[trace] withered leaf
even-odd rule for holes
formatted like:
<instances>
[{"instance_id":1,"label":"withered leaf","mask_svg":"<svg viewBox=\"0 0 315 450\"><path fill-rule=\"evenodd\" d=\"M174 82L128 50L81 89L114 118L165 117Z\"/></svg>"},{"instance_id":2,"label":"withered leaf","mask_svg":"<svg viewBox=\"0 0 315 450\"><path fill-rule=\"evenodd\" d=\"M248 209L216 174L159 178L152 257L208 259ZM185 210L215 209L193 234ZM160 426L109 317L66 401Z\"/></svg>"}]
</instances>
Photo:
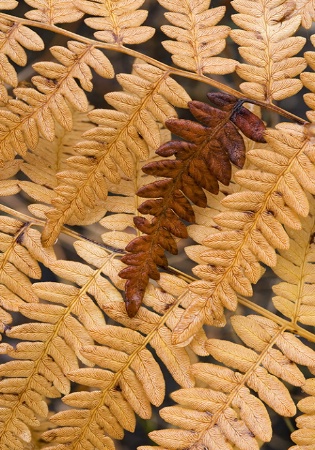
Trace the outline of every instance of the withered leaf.
<instances>
[{"instance_id":1,"label":"withered leaf","mask_svg":"<svg viewBox=\"0 0 315 450\"><path fill-rule=\"evenodd\" d=\"M224 93L208 94L209 99L220 109L199 101L188 102L189 109L197 121L180 119L169 119L164 123L170 131L183 139L182 141L172 140L162 145L155 153L165 158L173 157L173 159L164 159L146 164L142 169L144 173L163 178L142 187L137 192L137 196L149 199L143 202L138 209L140 213L154 216L151 220L141 217L134 217L135 226L145 235L136 238L127 245L126 251L131 252L121 258L127 266L118 275L127 280L125 288L126 308L128 314L131 318L136 314L141 304L149 278L157 280L159 276L158 266L167 267L166 251L177 255L177 246L175 238L187 238L187 230L183 221L194 222L195 218L192 203L204 209L207 205L205 190L217 195L219 191L219 182L228 186L231 176L231 162L241 169L245 161L245 144L238 128L248 137L263 143L264 124L260 119L243 106L243 100Z\"/></svg>"}]
</instances>

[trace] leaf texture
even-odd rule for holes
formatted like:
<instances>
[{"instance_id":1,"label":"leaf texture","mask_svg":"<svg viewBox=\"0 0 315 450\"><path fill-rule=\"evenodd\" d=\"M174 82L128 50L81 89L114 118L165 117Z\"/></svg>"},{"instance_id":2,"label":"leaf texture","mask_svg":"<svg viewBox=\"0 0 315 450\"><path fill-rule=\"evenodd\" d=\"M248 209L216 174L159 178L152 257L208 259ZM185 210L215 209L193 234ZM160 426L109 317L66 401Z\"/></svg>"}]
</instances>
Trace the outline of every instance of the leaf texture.
<instances>
[{"instance_id":1,"label":"leaf texture","mask_svg":"<svg viewBox=\"0 0 315 450\"><path fill-rule=\"evenodd\" d=\"M146 10L137 9L142 6L145 0L120 0L112 2L108 2L101 0L94 1L90 0L77 0L75 3L80 10L92 16L96 16L85 19L85 23L90 27L97 30L94 34L96 39L112 44L122 45L127 44L138 44L149 40L155 32L154 28L146 26L141 26L146 19L148 14Z\"/></svg>"},{"instance_id":2,"label":"leaf texture","mask_svg":"<svg viewBox=\"0 0 315 450\"><path fill-rule=\"evenodd\" d=\"M25 66L27 63L27 54L24 49L35 51L41 51L44 47L44 42L38 34L29 28L19 23L14 23L6 19L2 18L0 20L0 46L1 50L0 55L0 80L11 86L16 87L18 83L17 73L13 63L19 66ZM11 8L7 9L15 8L14 3L18 2L11 2ZM8 4L10 7L10 2L2 2ZM1 8L2 1L0 5Z\"/></svg>"},{"instance_id":3,"label":"leaf texture","mask_svg":"<svg viewBox=\"0 0 315 450\"><path fill-rule=\"evenodd\" d=\"M307 29L311 28L312 25L315 20L315 4L314 0L296 0L293 2L289 3L289 10L290 15L296 14L301 15L301 22L303 27Z\"/></svg>"},{"instance_id":4,"label":"leaf texture","mask_svg":"<svg viewBox=\"0 0 315 450\"><path fill-rule=\"evenodd\" d=\"M45 302L39 301L34 308L25 303L19 306L19 312L30 320L7 331L7 336L20 341L15 348L7 344L1 344L1 351L13 359L1 365L0 402L8 413L1 416L0 431L0 445L4 448L15 450L24 449L24 445L31 440L30 428L39 425L37 416L46 417L48 412L45 398L55 398L70 392L70 381L67 374L79 368L78 360L82 361L88 368L94 363L83 354L83 347L93 345L92 331L104 327L105 321L101 310L107 301L122 300L118 290L101 274L108 273L112 264L111 257L105 249L98 248L98 257L96 258L93 244L87 245L82 253L82 244L77 244L78 252L84 255L96 267L95 271L90 267L79 262L56 260L50 262L50 269L71 283L40 282L33 285L34 292ZM15 440L11 441L11 435L15 435ZM25 423L24 417L30 417Z\"/></svg>"},{"instance_id":5,"label":"leaf texture","mask_svg":"<svg viewBox=\"0 0 315 450\"><path fill-rule=\"evenodd\" d=\"M190 358L188 349L176 347L171 344L171 330L177 315L173 296L151 286L145 299L147 305L162 313L167 312L167 320L157 312L141 307L141 317L135 321L128 317L121 300L117 299L103 305L104 310L112 319L125 326L107 325L90 330L97 345L84 345L81 350L85 358L97 365L93 368L82 368L69 372L71 381L91 387L92 391L73 392L63 398L64 403L73 408L54 415L50 420L58 427L44 433L43 437L49 442L59 443L59 449L79 449L82 445L88 448L92 446L96 449L114 448L113 439L122 439L125 430L134 431L136 414L143 418L151 418L151 404L159 406L164 399L165 389L163 376L159 366L148 347L149 343L165 364L171 374L180 385L187 388L193 386L194 378L189 374ZM98 247L92 244L81 243L79 252L82 256L90 249L98 251ZM205 343L205 335L201 333L199 341Z\"/></svg>"},{"instance_id":6,"label":"leaf texture","mask_svg":"<svg viewBox=\"0 0 315 450\"><path fill-rule=\"evenodd\" d=\"M28 148L33 149L38 145L39 135L51 142L55 136L55 120L65 129L70 131L73 127L72 110L87 111L89 106L84 90L90 91L93 87L90 66L102 77L113 77L114 73L110 62L102 52L92 46L73 41L68 41L68 48L60 47L53 47L51 51L61 64L53 62L38 62L33 66L41 75L33 76L32 81L37 89L26 87L17 87L14 91L16 98L9 100L6 108L1 111L2 126L0 137L0 156L5 160L13 159L16 153L24 156ZM74 79L80 79L81 88Z\"/></svg>"},{"instance_id":7,"label":"leaf texture","mask_svg":"<svg viewBox=\"0 0 315 450\"><path fill-rule=\"evenodd\" d=\"M290 450L306 450L310 449L311 450L314 442L315 429L314 426L315 400L315 387L314 378L309 378L303 386L303 391L309 395L299 401L297 405L299 409L303 414L296 418L296 423L298 430L294 431L291 435L292 440L298 445L290 447Z\"/></svg>"},{"instance_id":8,"label":"leaf texture","mask_svg":"<svg viewBox=\"0 0 315 450\"><path fill-rule=\"evenodd\" d=\"M287 0L273 2L266 0L252 1L234 0L230 3L238 13L231 17L240 30L231 30L231 38L239 45L239 51L246 64L238 64L236 71L245 82L240 85L241 90L250 98L271 102L275 100L281 100L297 93L302 87L301 81L295 78L306 66L304 58L294 56L301 50L305 43L305 38L299 36L293 37L300 24L301 16L287 17L288 5Z\"/></svg>"},{"instance_id":9,"label":"leaf texture","mask_svg":"<svg viewBox=\"0 0 315 450\"><path fill-rule=\"evenodd\" d=\"M191 370L194 375L207 386L179 390L173 393L172 397L179 405L161 409L162 418L173 425L178 426L179 430L172 429L150 432L149 436L159 445L166 449L206 448L211 449L229 449L233 445L242 450L259 449L259 441L267 442L271 439L272 433L270 420L263 401L283 416L294 416L295 406L287 389L280 379L300 386L304 385L304 376L295 363L310 365L314 364L315 352L303 344L297 338L285 332L273 322L260 316L234 316L232 321L234 329L243 342L253 348L253 350L238 344L217 339L209 339L206 344L206 348L217 361L234 369L207 363L199 363L192 365ZM294 351L287 344L294 339ZM259 398L255 397L250 390L256 391ZM155 447L139 447L147 450Z\"/></svg>"},{"instance_id":10,"label":"leaf texture","mask_svg":"<svg viewBox=\"0 0 315 450\"><path fill-rule=\"evenodd\" d=\"M76 5L74 0L54 0L54 2L47 0L26 0L27 4L36 9L26 12L25 15L28 19L52 25L58 23L65 23L74 22L80 19L84 15Z\"/></svg>"},{"instance_id":11,"label":"leaf texture","mask_svg":"<svg viewBox=\"0 0 315 450\"><path fill-rule=\"evenodd\" d=\"M158 0L160 5L172 12L165 13L165 16L172 25L163 25L161 28L164 33L172 39L162 42L165 49L172 54L172 59L175 64L182 68L201 74L205 73L218 74L226 74L234 71L236 62L232 59L216 56L223 51L226 45L226 39L230 30L228 26L216 24L223 18L226 8L222 6L210 9L210 0L192 0L188 2L183 2L179 0L170 2L166 0Z\"/></svg>"},{"instance_id":12,"label":"leaf texture","mask_svg":"<svg viewBox=\"0 0 315 450\"><path fill-rule=\"evenodd\" d=\"M306 104L308 106L313 110L311 111L307 111L307 116L310 121L314 123L315 117L315 112L314 114L315 106L315 98L314 77L314 72L303 72L300 76L304 86L312 92L306 93L303 97ZM309 67L314 71L315 65L315 51L309 51L305 52L304 56L307 62ZM306 126L305 130L311 139L314 133L313 127L311 125L308 130ZM315 45L315 34L310 39L314 47Z\"/></svg>"},{"instance_id":13,"label":"leaf texture","mask_svg":"<svg viewBox=\"0 0 315 450\"><path fill-rule=\"evenodd\" d=\"M186 140L180 141L171 141L161 146L156 152L159 156L170 156L174 155L176 159L163 160L147 164L141 169L147 174L168 178L155 181L139 189L137 196L150 198L137 209L140 213L155 216L151 221L143 217L134 217L134 223L141 232L146 234L135 239L128 244L126 250L131 253L121 259L129 266L120 272L120 276L127 279L125 290L126 294L126 309L132 318L137 312L142 300L149 278L159 279L158 266L168 266L164 250L176 255L177 249L175 238L184 238L188 236L185 226L180 219L190 222L195 220L191 202L202 208L207 206L207 199L204 190L217 194L219 190L219 181L225 185L229 183L231 175L231 162L239 167L243 166L245 158L245 148L243 139L236 126L256 140L263 141L264 124L258 117L242 106L242 101L225 94L209 94L209 98L224 108L222 110L198 101L189 102L190 111L200 123L181 119L170 119L165 122L168 129Z\"/></svg>"},{"instance_id":14,"label":"leaf texture","mask_svg":"<svg viewBox=\"0 0 315 450\"><path fill-rule=\"evenodd\" d=\"M303 231L302 233L295 230L286 229L290 239L290 249L281 251L276 265L274 271L282 280L280 283L273 286L273 291L277 294L273 299L274 306L285 316L295 322L299 322L305 325L314 325L315 319L313 312L313 282L311 274L314 257L314 247L313 236L315 231L314 214L314 201L313 197L309 197L310 208L311 210L309 216L303 219L301 223Z\"/></svg>"},{"instance_id":15,"label":"leaf texture","mask_svg":"<svg viewBox=\"0 0 315 450\"><path fill-rule=\"evenodd\" d=\"M58 179L59 173L72 169L71 162L68 166L68 158L76 156L75 146L80 141L82 132L89 130L92 125L87 118L86 114L72 109L73 128L68 132L62 128L60 124L55 123L55 139L51 142L40 137L37 146L33 150L26 153L21 169L24 174L28 176L31 181L22 181L18 182L18 186L33 199L37 202L30 205L27 207L35 216L46 221L46 214L51 207L53 199L58 195ZM68 224L84 225L98 221L104 214L104 203L100 201L89 211L89 215L82 219L74 212L73 217L69 217Z\"/></svg>"},{"instance_id":16,"label":"leaf texture","mask_svg":"<svg viewBox=\"0 0 315 450\"><path fill-rule=\"evenodd\" d=\"M13 218L1 215L0 220L1 231L0 236L0 293L1 297L0 302L1 332L3 332L6 326L11 323L12 319L10 312L18 312L22 306L29 303L36 303L38 299L32 288L31 282L29 278L35 279L39 279L42 273L38 262L48 265L53 261L55 257L52 249L44 250L40 243L40 235L39 231L32 229L29 224Z\"/></svg>"},{"instance_id":17,"label":"leaf texture","mask_svg":"<svg viewBox=\"0 0 315 450\"><path fill-rule=\"evenodd\" d=\"M283 226L297 230L302 229L299 216L306 217L309 212L309 203L305 192L315 193L314 177L313 152L312 145L304 133L303 127L284 123L275 130L268 130L264 135L270 147L250 150L247 154L248 159L257 169L243 169L235 175L236 180L243 189L226 197L222 204L228 209L217 215L215 219L221 230L209 236L202 243L209 248L200 255L205 262L192 270L201 280L191 284L183 299L191 304L175 328L173 335L174 342L186 341L201 325L205 321L211 324L223 317L223 307L235 310L237 303L237 294L252 296L252 283L256 283L263 273L259 261L272 267L276 264L275 247L283 251L289 247L289 238Z\"/></svg>"},{"instance_id":18,"label":"leaf texture","mask_svg":"<svg viewBox=\"0 0 315 450\"><path fill-rule=\"evenodd\" d=\"M123 92L112 92L105 96L108 103L116 109L104 110L95 110L89 114L90 119L99 125L84 133L85 140L79 143L76 148L79 156L68 160L68 164L72 165L73 169L59 174L60 181L56 198L52 201L54 208L47 213L48 219L42 238L44 244L48 246L54 243L60 231L62 225L75 213L83 220L91 209L101 200L106 200L108 191L107 180L118 185L121 179L120 167L124 174L131 178L134 174L136 161L148 157L150 147L158 147L160 142L160 128L158 122L163 122L168 114L176 116L174 106L185 107L189 98L184 89L168 76L168 74L147 64L136 64L135 69L136 74L121 74L117 77L124 90Z\"/></svg>"}]
</instances>

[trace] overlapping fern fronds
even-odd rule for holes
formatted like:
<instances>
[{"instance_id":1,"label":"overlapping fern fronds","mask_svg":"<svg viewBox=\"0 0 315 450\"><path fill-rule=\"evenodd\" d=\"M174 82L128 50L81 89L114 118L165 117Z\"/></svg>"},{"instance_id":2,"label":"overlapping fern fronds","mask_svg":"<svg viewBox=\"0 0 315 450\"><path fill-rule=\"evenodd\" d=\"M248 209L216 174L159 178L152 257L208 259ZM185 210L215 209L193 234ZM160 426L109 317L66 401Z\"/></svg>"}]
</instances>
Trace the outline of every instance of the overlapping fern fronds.
<instances>
[{"instance_id":1,"label":"overlapping fern fronds","mask_svg":"<svg viewBox=\"0 0 315 450\"><path fill-rule=\"evenodd\" d=\"M301 410L292 439L295 450L313 448L314 385L315 353L309 344L315 341L314 266L315 118L315 51L302 52L306 41L315 42L301 27L311 29L314 19L314 0L232 0L229 14L221 1L199 0L54 0L0 1L0 354L0 448L4 450L113 450L122 448L118 440L136 429L137 419L150 420L156 408L171 427L148 434L158 447L143 443L141 450L165 449L206 450L257 449L272 438L272 415L291 417ZM267 265L279 279L273 287L275 295L268 307L254 296L256 283L263 278ZM289 111L290 103L276 103L299 93L303 86L307 120ZM181 271L183 258L193 264L192 276ZM97 86L100 97L95 108L89 95ZM173 406L164 407L165 393L172 390ZM170 54L171 63L159 60L162 47ZM179 268L175 268L169 253L178 254ZM242 304L252 311L243 315ZM128 449L134 447L128 434Z\"/></svg>"}]
</instances>

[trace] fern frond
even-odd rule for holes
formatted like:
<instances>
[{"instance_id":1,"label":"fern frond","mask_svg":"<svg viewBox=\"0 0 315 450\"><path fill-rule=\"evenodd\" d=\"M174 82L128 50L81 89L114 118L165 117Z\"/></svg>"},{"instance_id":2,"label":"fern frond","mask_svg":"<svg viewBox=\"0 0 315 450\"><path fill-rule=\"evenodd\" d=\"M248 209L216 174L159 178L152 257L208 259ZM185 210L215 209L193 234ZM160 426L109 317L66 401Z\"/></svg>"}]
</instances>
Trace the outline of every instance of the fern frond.
<instances>
[{"instance_id":1,"label":"fern frond","mask_svg":"<svg viewBox=\"0 0 315 450\"><path fill-rule=\"evenodd\" d=\"M312 25L315 20L315 1L313 0L296 0L293 2L288 2L289 11L290 15L291 13L300 15L302 20L301 22L303 27L307 29L311 28Z\"/></svg>"},{"instance_id":2,"label":"fern frond","mask_svg":"<svg viewBox=\"0 0 315 450\"><path fill-rule=\"evenodd\" d=\"M216 56L224 50L230 29L228 26L218 26L217 24L223 17L225 13L225 7L210 8L210 4L211 0L192 0L189 2L183 2L179 0L167 1L169 0L157 0L163 7L171 11L164 14L165 16L172 25L163 25L161 28L164 33L173 40L161 42L165 49L171 53L173 62L180 67L201 74L207 73L216 74L226 74L234 71L236 63L234 60Z\"/></svg>"},{"instance_id":3,"label":"fern frond","mask_svg":"<svg viewBox=\"0 0 315 450\"><path fill-rule=\"evenodd\" d=\"M99 31L94 33L95 38L108 43L121 45L128 44L138 44L149 40L155 32L154 28L140 25L147 19L148 11L138 9L144 2L144 0L120 0L113 2L105 2L102 0L79 0L74 3L80 10L92 16L97 16L85 19L85 23L90 27Z\"/></svg>"},{"instance_id":4,"label":"fern frond","mask_svg":"<svg viewBox=\"0 0 315 450\"><path fill-rule=\"evenodd\" d=\"M253 149L247 153L248 159L257 169L243 169L235 174L235 179L244 190L228 196L223 200L223 204L228 210L219 214L214 220L222 229L202 242L210 248L200 255L206 264L200 265L193 269L194 273L203 280L191 284L185 298L191 296L190 304L174 332L174 342L184 341L197 330L204 321L211 323L218 314L222 316L222 306L234 310L237 304L237 293L247 296L252 296L252 283L256 283L262 274L259 261L274 267L276 263L275 247L281 250L287 249L289 245L289 238L283 226L299 230L301 226L299 216L307 216L309 212L309 204L305 192L315 193L314 151L311 143L304 133L304 127L284 123L277 126L278 130L267 130L265 137L271 148ZM200 310L196 319L196 310ZM191 314L194 310L193 321Z\"/></svg>"},{"instance_id":5,"label":"fern frond","mask_svg":"<svg viewBox=\"0 0 315 450\"><path fill-rule=\"evenodd\" d=\"M29 278L40 279L41 275L41 270L38 261L48 265L55 259L52 249L44 250L40 243L40 233L36 230L32 229L29 224L13 218L5 216L0 216L0 225L1 229L0 238L0 281L1 331L3 331L5 325L11 323L10 311L14 312L19 311L22 306L28 303L33 303L38 301L37 297L32 289L32 285Z\"/></svg>"},{"instance_id":6,"label":"fern frond","mask_svg":"<svg viewBox=\"0 0 315 450\"><path fill-rule=\"evenodd\" d=\"M307 111L307 116L310 121L315 122L315 91L314 84L315 78L313 72L303 72L300 77L305 87L311 91L310 93L306 93L303 97L306 104L308 106L313 110L311 111ZM308 64L313 71L315 68L315 51L309 51L305 52L304 56ZM312 35L310 39L314 47L315 45L315 35ZM309 136L312 137L312 131Z\"/></svg>"},{"instance_id":7,"label":"fern frond","mask_svg":"<svg viewBox=\"0 0 315 450\"><path fill-rule=\"evenodd\" d=\"M241 90L250 98L267 101L280 100L292 96L302 88L301 80L293 78L305 68L306 64L303 57L293 57L303 48L306 39L300 36L292 37L300 24L301 16L295 16L291 18L286 18L287 6L287 0L272 2L266 0L252 1L234 0L230 3L238 13L232 16L233 21L243 30L232 30L230 34L232 38L239 46L239 52L248 64L238 64L236 68L238 75L246 81L240 85Z\"/></svg>"},{"instance_id":8,"label":"fern frond","mask_svg":"<svg viewBox=\"0 0 315 450\"><path fill-rule=\"evenodd\" d=\"M1 182L0 187L0 196L13 195L20 192L20 188L18 184L18 180L9 178L13 177L20 169L22 161L20 160L11 160L1 164L0 173L0 178Z\"/></svg>"},{"instance_id":9,"label":"fern frond","mask_svg":"<svg viewBox=\"0 0 315 450\"><path fill-rule=\"evenodd\" d=\"M106 302L122 299L118 291L102 274L113 271L112 256L104 249L91 244L89 249L85 249L85 255L89 254L88 260L98 268L94 269L79 262L56 260L49 263L50 270L74 284L43 282L33 284L33 292L46 302L34 303L34 308L25 303L19 306L19 312L32 321L18 325L7 331L8 337L21 340L15 348L7 344L1 344L0 349L14 360L0 365L3 378L0 382L0 404L6 408L6 399L9 394L11 415L1 415L0 432L0 447L17 450L24 449L24 442L30 441L30 429L35 425L35 419L29 420L35 415L47 417L47 408L44 397L53 398L70 392L70 381L67 374L79 367L78 359L88 366L94 365L82 354L82 347L93 344L92 331L104 327L105 322L102 310ZM15 440L11 443L10 438L13 433ZM95 258L95 247L99 251ZM16 426L21 423L20 428Z\"/></svg>"},{"instance_id":10,"label":"fern frond","mask_svg":"<svg viewBox=\"0 0 315 450\"><path fill-rule=\"evenodd\" d=\"M42 236L45 245L52 245L56 239L62 226L74 212L84 218L97 201L107 199L107 180L113 183L119 183L121 178L121 169L130 179L134 175L136 160L148 158L149 152L149 147L156 148L160 143L160 128L157 121L163 122L169 114L176 116L174 106L185 107L189 98L185 90L163 71L147 64L136 64L135 69L136 75L126 74L120 74L116 77L126 91L109 93L105 97L108 103L116 109L104 110L95 110L89 114L89 118L99 126L88 131L83 135L87 140L80 142L76 147L80 156L69 159L68 164L73 165L73 169L60 174L61 181L57 191L58 195L53 201L54 208L47 213L48 220Z\"/></svg>"},{"instance_id":11,"label":"fern frond","mask_svg":"<svg viewBox=\"0 0 315 450\"><path fill-rule=\"evenodd\" d=\"M33 65L43 76L33 76L32 81L38 90L27 87L19 87L14 90L16 98L10 99L5 108L1 110L2 127L0 137L0 154L4 160L13 159L16 153L24 156L28 148L33 149L38 145L39 135L51 142L55 136L55 121L67 130L71 130L73 125L72 116L72 109L83 111L88 111L88 104L84 90L90 91L92 87L92 75L90 67L103 77L113 77L112 65L103 53L92 46L70 41L68 45L69 49L61 47L54 47L51 52L63 63L41 62ZM75 78L79 78L82 88L76 83Z\"/></svg>"},{"instance_id":12,"label":"fern frond","mask_svg":"<svg viewBox=\"0 0 315 450\"><path fill-rule=\"evenodd\" d=\"M155 216L151 221L143 217L134 217L134 223L141 232L146 234L137 238L128 244L126 250L131 253L123 256L122 261L129 266L121 271L120 276L127 279L125 290L126 294L126 308L131 318L135 315L141 303L149 278L157 280L159 276L158 266L167 267L167 261L164 250L177 255L177 247L174 237L183 238L189 236L181 219L190 222L194 222L194 214L191 203L195 203L198 207L206 207L207 199L204 190L217 194L219 190L219 181L225 185L229 183L231 175L231 162L240 167L245 163L245 148L243 140L235 125L256 140L264 141L263 137L264 125L260 119L242 106L236 98L223 94L209 94L209 99L224 106L225 110L214 108L204 103L196 101L189 102L190 112L202 123L178 119L168 119L165 124L171 131L186 140L183 141L171 141L161 146L156 152L161 156L175 156L176 160L161 160L147 164L141 169L147 174L168 178L156 181L139 189L137 196L151 198L137 208L140 213Z\"/></svg>"},{"instance_id":13,"label":"fern frond","mask_svg":"<svg viewBox=\"0 0 315 450\"><path fill-rule=\"evenodd\" d=\"M312 450L314 442L315 430L314 422L315 406L315 379L310 377L305 383L302 388L303 390L308 396L299 401L297 405L299 410L304 413L296 418L296 424L299 429L295 431L290 435L292 439L297 445L290 447L290 450L301 450L308 449Z\"/></svg>"},{"instance_id":14,"label":"fern frond","mask_svg":"<svg viewBox=\"0 0 315 450\"><path fill-rule=\"evenodd\" d=\"M28 19L37 21L42 23L49 24L53 25L59 23L67 23L74 22L80 19L84 14L76 5L75 0L55 0L52 2L49 0L25 0L27 4L36 9L26 12L25 15Z\"/></svg>"},{"instance_id":15,"label":"fern frond","mask_svg":"<svg viewBox=\"0 0 315 450\"><path fill-rule=\"evenodd\" d=\"M67 395L62 399L67 405L77 408L55 414L50 420L59 427L43 434L43 438L58 445L60 449L79 449L83 445L88 448L92 445L94 449L115 448L112 439L122 439L125 429L133 432L135 425L135 414L145 418L151 417L151 404L160 406L165 394L165 385L161 370L148 347L148 343L153 348L178 383L184 387L193 387L193 377L189 374L190 358L187 349L171 345L171 329L175 322L177 313L173 297L150 285L145 300L147 305L153 307L163 313L167 310L167 318L142 306L136 319L131 320L127 315L122 301L112 299L103 305L103 309L111 318L125 326L108 325L91 330L92 335L98 345L84 345L81 350L83 355L98 367L77 369L67 374L72 381L91 387L92 391L83 391ZM201 342L205 342L205 334L198 336L199 342L193 341L194 349L205 354ZM89 243L80 243L81 250L94 252L93 248L98 251L97 246Z\"/></svg>"},{"instance_id":16,"label":"fern frond","mask_svg":"<svg viewBox=\"0 0 315 450\"><path fill-rule=\"evenodd\" d=\"M277 294L273 299L273 304L283 315L287 317L295 323L299 322L305 325L315 325L315 318L313 312L313 282L311 274L311 270L314 258L314 248L313 237L315 230L314 205L314 201L313 197L309 197L310 209L310 214L301 221L303 232L295 230L286 229L290 239L290 246L288 250L281 250L276 265L273 270L283 281L273 286L273 291Z\"/></svg>"},{"instance_id":17,"label":"fern frond","mask_svg":"<svg viewBox=\"0 0 315 450\"><path fill-rule=\"evenodd\" d=\"M24 48L28 50L37 51L44 49L44 42L38 34L29 28L19 23L15 23L11 21L1 18L0 23L0 80L11 86L16 87L18 83L17 73L11 61L19 66L25 66L27 63L27 54ZM13 4L18 2L11 2L12 8L14 8ZM7 3L10 5L10 2L2 2Z\"/></svg>"},{"instance_id":18,"label":"fern frond","mask_svg":"<svg viewBox=\"0 0 315 450\"><path fill-rule=\"evenodd\" d=\"M208 363L193 364L191 370L195 377L210 387L183 389L173 393L172 398L181 405L161 409L161 416L168 422L179 427L180 431L171 429L151 432L149 436L165 449L173 449L198 448L204 446L209 449L229 448L228 443L242 450L259 449L258 440L266 442L270 440L272 433L270 420L263 402L283 416L294 416L296 407L287 389L280 379L301 387L305 382L303 374L295 363L314 366L315 352L306 346L298 339L271 321L260 316L234 316L231 321L237 334L250 349L234 343L217 339L209 339L205 347L216 360L236 370ZM250 389L257 392L259 399L251 394ZM155 447L139 447L148 450ZM275 344L279 349L272 348Z\"/></svg>"},{"instance_id":19,"label":"fern frond","mask_svg":"<svg viewBox=\"0 0 315 450\"><path fill-rule=\"evenodd\" d=\"M52 204L52 201L56 194L54 190L58 185L58 174L69 169L67 159L76 155L75 146L80 140L82 133L90 129L91 125L86 114L79 111L74 111L71 107L72 113L73 128L69 131L65 130L57 123L55 123L55 138L52 142L40 137L37 146L25 154L23 162L21 165L21 171L30 178L31 181L21 181L17 182L19 187L37 202L29 205L28 208L36 217L46 220L46 214ZM89 215L82 221L74 212L74 216L69 218L68 223L73 224L82 225L95 222L104 216L104 204L100 202L95 208L91 209Z\"/></svg>"}]
</instances>

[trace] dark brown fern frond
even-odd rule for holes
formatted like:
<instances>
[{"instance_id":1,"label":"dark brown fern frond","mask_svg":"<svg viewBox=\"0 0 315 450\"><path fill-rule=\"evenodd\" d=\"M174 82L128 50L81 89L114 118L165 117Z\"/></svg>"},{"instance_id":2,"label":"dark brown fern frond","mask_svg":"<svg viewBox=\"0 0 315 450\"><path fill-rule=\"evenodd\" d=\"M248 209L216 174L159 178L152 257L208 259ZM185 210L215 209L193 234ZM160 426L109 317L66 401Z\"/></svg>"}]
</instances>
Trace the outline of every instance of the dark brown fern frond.
<instances>
[{"instance_id":1,"label":"dark brown fern frond","mask_svg":"<svg viewBox=\"0 0 315 450\"><path fill-rule=\"evenodd\" d=\"M193 101L188 104L191 112L200 123L181 119L170 119L165 122L168 129L185 140L181 141L171 141L161 146L156 153L165 157L174 155L176 159L165 159L145 165L142 169L145 173L159 177L166 177L140 188L137 192L137 196L149 198L137 210L142 214L149 214L155 217L151 221L144 217L134 217L135 226L146 235L138 237L127 245L126 250L131 253L121 259L129 266L120 272L120 276L127 279L125 290L126 294L126 308L131 318L135 315L141 303L149 278L159 279L158 266L167 266L166 251L177 255L177 246L175 238L188 238L186 227L182 221L194 222L194 214L191 203L203 208L207 207L207 198L204 190L217 194L219 190L219 182L227 186L231 177L231 162L239 167L243 166L245 159L245 149L243 139L236 126L249 135L253 139L263 141L264 124L259 118L242 106L242 101L228 95L220 94L209 94L209 98L224 108L221 110L201 102Z\"/></svg>"}]
</instances>

